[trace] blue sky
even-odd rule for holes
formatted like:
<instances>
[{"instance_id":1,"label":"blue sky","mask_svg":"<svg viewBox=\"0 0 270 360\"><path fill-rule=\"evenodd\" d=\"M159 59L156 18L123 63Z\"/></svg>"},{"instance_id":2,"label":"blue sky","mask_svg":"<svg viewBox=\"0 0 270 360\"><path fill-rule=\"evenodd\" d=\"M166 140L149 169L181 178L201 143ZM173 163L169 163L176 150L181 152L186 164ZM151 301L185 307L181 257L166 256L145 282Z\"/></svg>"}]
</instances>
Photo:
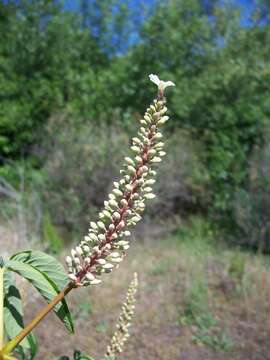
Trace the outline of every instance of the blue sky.
<instances>
[{"instance_id":1,"label":"blue sky","mask_svg":"<svg viewBox=\"0 0 270 360\"><path fill-rule=\"evenodd\" d=\"M253 0L234 0L235 3L241 5L244 9L245 7L248 14L255 6L255 1ZM70 10L73 10L79 7L80 0L65 0L65 7ZM145 0L144 2L149 4L153 3L153 0ZM129 1L135 6L136 6L136 2L139 2L136 0L131 0L133 1Z\"/></svg>"},{"instance_id":2,"label":"blue sky","mask_svg":"<svg viewBox=\"0 0 270 360\"><path fill-rule=\"evenodd\" d=\"M221 4L229 1L237 5L241 8L241 18L240 20L243 27L249 26L249 18L256 5L255 4L256 0L220 0ZM148 7L148 14L149 12L149 7L151 10L151 5L153 5L156 0L123 0L124 3L128 3L131 8L133 13L134 8L134 16L140 24L144 18L140 11L142 3ZM80 0L64 0L64 9L71 11L75 11L79 9L80 5ZM132 27L129 29L130 33L129 40L129 44L126 46L128 47L138 41L138 31L135 24L132 31ZM89 4L93 1L89 0ZM165 2L168 0L162 0Z\"/></svg>"},{"instance_id":3,"label":"blue sky","mask_svg":"<svg viewBox=\"0 0 270 360\"><path fill-rule=\"evenodd\" d=\"M255 6L255 0L232 0L234 3L239 5L242 9L242 21L244 24L248 24L248 19L249 15L254 8ZM64 0L65 6L66 9L71 10L76 10L79 8L80 0ZM137 3L141 2L141 0L130 0L130 5L136 7ZM151 5L153 2L153 0L144 0L144 3L147 4Z\"/></svg>"}]
</instances>

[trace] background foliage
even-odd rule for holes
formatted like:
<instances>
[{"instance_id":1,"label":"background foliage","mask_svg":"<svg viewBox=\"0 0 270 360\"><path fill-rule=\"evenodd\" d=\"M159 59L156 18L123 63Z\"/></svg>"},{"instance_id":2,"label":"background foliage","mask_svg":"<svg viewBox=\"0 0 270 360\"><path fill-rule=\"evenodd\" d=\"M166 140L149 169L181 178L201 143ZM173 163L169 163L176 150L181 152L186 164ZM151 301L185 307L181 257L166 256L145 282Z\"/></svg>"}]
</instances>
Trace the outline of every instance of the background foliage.
<instances>
[{"instance_id":1,"label":"background foliage","mask_svg":"<svg viewBox=\"0 0 270 360\"><path fill-rule=\"evenodd\" d=\"M238 242L267 247L269 231L266 210L269 206L267 171L270 103L269 90L270 78L269 19L270 9L267 1L258 1L249 14L234 1L227 2L200 0L138 1L120 0L98 1L77 1L74 8L69 8L65 2L49 0L0 1L0 176L20 192L21 180L17 172L18 166L25 169L23 193L30 193L37 188L45 220L41 222L40 233L44 235L56 224L65 235L83 231L89 216L89 206L93 214L99 208L117 170L130 135L155 90L146 78L149 73L158 73L161 78L173 80L177 85L175 91L168 94L169 106L173 120L170 124L171 141L168 145L169 158L163 169L164 175L157 187L165 201L152 216L172 219L199 213L221 226L227 235L237 235ZM62 246L58 239L53 246ZM1 190L3 202L7 198Z\"/></svg>"}]
</instances>

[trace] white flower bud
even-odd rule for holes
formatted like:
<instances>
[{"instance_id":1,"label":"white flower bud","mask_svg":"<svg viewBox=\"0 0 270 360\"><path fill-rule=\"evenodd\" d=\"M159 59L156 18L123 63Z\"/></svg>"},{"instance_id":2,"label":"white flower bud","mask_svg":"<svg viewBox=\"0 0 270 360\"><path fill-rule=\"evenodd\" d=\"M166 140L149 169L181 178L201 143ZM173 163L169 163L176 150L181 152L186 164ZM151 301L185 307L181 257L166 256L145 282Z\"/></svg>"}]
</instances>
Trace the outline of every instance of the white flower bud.
<instances>
[{"instance_id":1,"label":"white flower bud","mask_svg":"<svg viewBox=\"0 0 270 360\"><path fill-rule=\"evenodd\" d=\"M116 208L118 207L118 203L114 200L112 198L109 202L109 205Z\"/></svg>"},{"instance_id":2,"label":"white flower bud","mask_svg":"<svg viewBox=\"0 0 270 360\"><path fill-rule=\"evenodd\" d=\"M163 148L164 144L163 142L160 142L156 144L155 147L157 149L159 149Z\"/></svg>"},{"instance_id":3,"label":"white flower bud","mask_svg":"<svg viewBox=\"0 0 270 360\"><path fill-rule=\"evenodd\" d=\"M72 264L72 258L69 256L67 256L66 259L65 259L67 264L70 265Z\"/></svg>"},{"instance_id":4,"label":"white flower bud","mask_svg":"<svg viewBox=\"0 0 270 360\"><path fill-rule=\"evenodd\" d=\"M133 216L131 219L132 222L139 222L141 219L141 217L137 216Z\"/></svg>"},{"instance_id":5,"label":"white flower bud","mask_svg":"<svg viewBox=\"0 0 270 360\"><path fill-rule=\"evenodd\" d=\"M90 285L97 285L101 283L101 280L99 279L95 279L91 281L90 280Z\"/></svg>"},{"instance_id":6,"label":"white flower bud","mask_svg":"<svg viewBox=\"0 0 270 360\"><path fill-rule=\"evenodd\" d=\"M150 145L150 139L149 141L148 137L146 137L143 139L143 143L148 146Z\"/></svg>"},{"instance_id":7,"label":"white flower bud","mask_svg":"<svg viewBox=\"0 0 270 360\"><path fill-rule=\"evenodd\" d=\"M103 210L103 214L108 218L112 217L111 216L111 213L109 211L105 210Z\"/></svg>"},{"instance_id":8,"label":"white flower bud","mask_svg":"<svg viewBox=\"0 0 270 360\"><path fill-rule=\"evenodd\" d=\"M113 192L116 196L123 196L122 190L121 192L119 189L114 189Z\"/></svg>"},{"instance_id":9,"label":"white flower bud","mask_svg":"<svg viewBox=\"0 0 270 360\"><path fill-rule=\"evenodd\" d=\"M70 280L77 282L75 281L77 281L77 277L73 274L69 274L68 276Z\"/></svg>"},{"instance_id":10,"label":"white flower bud","mask_svg":"<svg viewBox=\"0 0 270 360\"><path fill-rule=\"evenodd\" d=\"M148 167L145 165L141 167L141 171L143 172L147 172L148 171Z\"/></svg>"},{"instance_id":11,"label":"white flower bud","mask_svg":"<svg viewBox=\"0 0 270 360\"><path fill-rule=\"evenodd\" d=\"M151 124L152 120L148 114L147 113L144 115L144 119L145 119L147 123Z\"/></svg>"},{"instance_id":12,"label":"white flower bud","mask_svg":"<svg viewBox=\"0 0 270 360\"><path fill-rule=\"evenodd\" d=\"M145 206L144 202L140 202L138 205L139 208L144 209L145 207Z\"/></svg>"},{"instance_id":13,"label":"white flower bud","mask_svg":"<svg viewBox=\"0 0 270 360\"><path fill-rule=\"evenodd\" d=\"M114 231L115 227L115 225L114 224L110 224L109 227L109 231L112 231L110 232Z\"/></svg>"},{"instance_id":14,"label":"white flower bud","mask_svg":"<svg viewBox=\"0 0 270 360\"><path fill-rule=\"evenodd\" d=\"M128 201L126 199L122 199L120 203L122 204L120 205L127 207L128 205Z\"/></svg>"},{"instance_id":15,"label":"white flower bud","mask_svg":"<svg viewBox=\"0 0 270 360\"><path fill-rule=\"evenodd\" d=\"M108 270L112 269L114 266L114 265L110 263L107 263L101 267L103 267L103 269Z\"/></svg>"},{"instance_id":16,"label":"white flower bud","mask_svg":"<svg viewBox=\"0 0 270 360\"><path fill-rule=\"evenodd\" d=\"M125 222L122 220L117 226L117 230L120 230L125 227Z\"/></svg>"},{"instance_id":17,"label":"white flower bud","mask_svg":"<svg viewBox=\"0 0 270 360\"><path fill-rule=\"evenodd\" d=\"M157 181L154 179L149 179L145 181L145 185L152 185Z\"/></svg>"},{"instance_id":18,"label":"white flower bud","mask_svg":"<svg viewBox=\"0 0 270 360\"><path fill-rule=\"evenodd\" d=\"M142 190L145 192L151 192L152 190L152 188L150 187L146 187Z\"/></svg>"},{"instance_id":19,"label":"white flower bud","mask_svg":"<svg viewBox=\"0 0 270 360\"><path fill-rule=\"evenodd\" d=\"M117 258L113 258L112 257L111 262L115 263L119 263L124 259L119 257Z\"/></svg>"},{"instance_id":20,"label":"white flower bud","mask_svg":"<svg viewBox=\"0 0 270 360\"><path fill-rule=\"evenodd\" d=\"M91 252L90 251L90 250L89 246L85 245L83 247L83 251L87 253Z\"/></svg>"},{"instance_id":21,"label":"white flower bud","mask_svg":"<svg viewBox=\"0 0 270 360\"><path fill-rule=\"evenodd\" d=\"M137 146L131 146L131 150L136 153L140 153L140 148Z\"/></svg>"},{"instance_id":22,"label":"white flower bud","mask_svg":"<svg viewBox=\"0 0 270 360\"><path fill-rule=\"evenodd\" d=\"M77 254L76 250L73 249L72 248L71 253L72 258L74 258L78 255Z\"/></svg>"},{"instance_id":23,"label":"white flower bud","mask_svg":"<svg viewBox=\"0 0 270 360\"><path fill-rule=\"evenodd\" d=\"M97 235L93 233L90 233L89 236L90 239L94 241L97 241L98 239Z\"/></svg>"},{"instance_id":24,"label":"white flower bud","mask_svg":"<svg viewBox=\"0 0 270 360\"><path fill-rule=\"evenodd\" d=\"M150 149L148 152L148 156L150 157L154 156L157 152L155 149Z\"/></svg>"},{"instance_id":25,"label":"white flower bud","mask_svg":"<svg viewBox=\"0 0 270 360\"><path fill-rule=\"evenodd\" d=\"M144 195L144 198L147 199L153 199L157 196L156 195L151 193L148 193Z\"/></svg>"},{"instance_id":26,"label":"white flower bud","mask_svg":"<svg viewBox=\"0 0 270 360\"><path fill-rule=\"evenodd\" d=\"M105 234L99 234L98 237L99 240L102 241L106 240L106 238Z\"/></svg>"},{"instance_id":27,"label":"white flower bud","mask_svg":"<svg viewBox=\"0 0 270 360\"><path fill-rule=\"evenodd\" d=\"M129 242L124 240L120 240L117 244L117 245L122 246L129 244Z\"/></svg>"},{"instance_id":28,"label":"white flower bud","mask_svg":"<svg viewBox=\"0 0 270 360\"><path fill-rule=\"evenodd\" d=\"M154 138L155 139L159 139L163 137L162 133L158 132L154 135L153 139Z\"/></svg>"},{"instance_id":29,"label":"white flower bud","mask_svg":"<svg viewBox=\"0 0 270 360\"><path fill-rule=\"evenodd\" d=\"M141 144L141 140L138 138L134 137L132 140L134 144L142 145Z\"/></svg>"},{"instance_id":30,"label":"white flower bud","mask_svg":"<svg viewBox=\"0 0 270 360\"><path fill-rule=\"evenodd\" d=\"M167 112L168 108L167 110L167 107L164 107L164 108L160 110L160 114L163 115Z\"/></svg>"},{"instance_id":31,"label":"white flower bud","mask_svg":"<svg viewBox=\"0 0 270 360\"><path fill-rule=\"evenodd\" d=\"M95 278L95 277L92 273L88 273L87 272L86 277L89 281L93 281Z\"/></svg>"},{"instance_id":32,"label":"white flower bud","mask_svg":"<svg viewBox=\"0 0 270 360\"><path fill-rule=\"evenodd\" d=\"M131 232L127 230L125 231L124 232L124 236L130 236L131 234Z\"/></svg>"},{"instance_id":33,"label":"white flower bud","mask_svg":"<svg viewBox=\"0 0 270 360\"><path fill-rule=\"evenodd\" d=\"M138 164L142 164L143 161L141 157L137 155L135 158L135 159Z\"/></svg>"},{"instance_id":34,"label":"white flower bud","mask_svg":"<svg viewBox=\"0 0 270 360\"><path fill-rule=\"evenodd\" d=\"M151 162L154 163L158 163L162 161L163 160L159 157L155 157L151 159Z\"/></svg>"},{"instance_id":35,"label":"white flower bud","mask_svg":"<svg viewBox=\"0 0 270 360\"><path fill-rule=\"evenodd\" d=\"M139 198L139 194L138 193L134 193L132 196L132 200L135 200Z\"/></svg>"},{"instance_id":36,"label":"white flower bud","mask_svg":"<svg viewBox=\"0 0 270 360\"><path fill-rule=\"evenodd\" d=\"M112 252L110 255L110 257L115 258L119 257L121 255L117 252Z\"/></svg>"},{"instance_id":37,"label":"white flower bud","mask_svg":"<svg viewBox=\"0 0 270 360\"><path fill-rule=\"evenodd\" d=\"M130 165L134 166L134 161L129 157L125 157L125 161L126 161L128 165Z\"/></svg>"},{"instance_id":38,"label":"white flower bud","mask_svg":"<svg viewBox=\"0 0 270 360\"><path fill-rule=\"evenodd\" d=\"M98 254L102 253L101 252L98 246L94 246L96 247L93 247L93 251L97 253Z\"/></svg>"},{"instance_id":39,"label":"white flower bud","mask_svg":"<svg viewBox=\"0 0 270 360\"><path fill-rule=\"evenodd\" d=\"M133 189L132 185L128 184L125 186L125 187L127 191L131 192Z\"/></svg>"},{"instance_id":40,"label":"white flower bud","mask_svg":"<svg viewBox=\"0 0 270 360\"><path fill-rule=\"evenodd\" d=\"M104 230L106 230L105 224L101 221L98 221L97 223L98 227Z\"/></svg>"},{"instance_id":41,"label":"white flower bud","mask_svg":"<svg viewBox=\"0 0 270 360\"><path fill-rule=\"evenodd\" d=\"M130 174L134 175L136 173L136 169L132 166L129 165L127 168Z\"/></svg>"},{"instance_id":42,"label":"white flower bud","mask_svg":"<svg viewBox=\"0 0 270 360\"><path fill-rule=\"evenodd\" d=\"M76 251L79 256L83 254L83 251L81 247L79 246L77 246L76 249Z\"/></svg>"},{"instance_id":43,"label":"white flower bud","mask_svg":"<svg viewBox=\"0 0 270 360\"><path fill-rule=\"evenodd\" d=\"M91 225L92 229L97 230L98 228L97 224L94 222L90 222L90 227Z\"/></svg>"},{"instance_id":44,"label":"white flower bud","mask_svg":"<svg viewBox=\"0 0 270 360\"><path fill-rule=\"evenodd\" d=\"M109 199L111 199L115 200L116 199L115 195L110 193L108 196Z\"/></svg>"},{"instance_id":45,"label":"white flower bud","mask_svg":"<svg viewBox=\"0 0 270 360\"><path fill-rule=\"evenodd\" d=\"M157 123L157 125L162 125L166 123L168 121L169 117L167 116L165 116L161 118Z\"/></svg>"},{"instance_id":46,"label":"white flower bud","mask_svg":"<svg viewBox=\"0 0 270 360\"><path fill-rule=\"evenodd\" d=\"M104 259L98 259L96 262L100 265L105 265L106 264L106 260Z\"/></svg>"},{"instance_id":47,"label":"white flower bud","mask_svg":"<svg viewBox=\"0 0 270 360\"><path fill-rule=\"evenodd\" d=\"M113 218L116 220L118 220L122 217L121 216L118 212L114 212L113 214Z\"/></svg>"}]
</instances>

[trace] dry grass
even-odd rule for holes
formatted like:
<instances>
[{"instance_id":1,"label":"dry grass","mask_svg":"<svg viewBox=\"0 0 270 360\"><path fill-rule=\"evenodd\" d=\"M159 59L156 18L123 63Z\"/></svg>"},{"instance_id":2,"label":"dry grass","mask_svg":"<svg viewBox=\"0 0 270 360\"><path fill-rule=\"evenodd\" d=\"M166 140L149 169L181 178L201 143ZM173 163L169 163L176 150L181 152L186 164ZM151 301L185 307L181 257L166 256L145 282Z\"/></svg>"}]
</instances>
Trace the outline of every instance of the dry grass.
<instances>
[{"instance_id":1,"label":"dry grass","mask_svg":"<svg viewBox=\"0 0 270 360\"><path fill-rule=\"evenodd\" d=\"M37 359L50 360L64 354L71 355L75 348L99 360L104 353L107 345L133 272L138 271L140 284L135 318L131 329L132 335L120 359L141 360L211 360L226 359L249 360L270 359L268 348L268 340L270 333L270 321L267 316L270 310L270 280L268 258L229 250L219 247L191 234L190 241L180 236L166 240L153 240L147 244L134 244L128 256L118 270L106 278L102 286L98 286L90 291L86 288L75 292L67 299L76 318L76 335L69 337L53 314L36 330L40 343L40 352ZM38 308L36 302L33 307Z\"/></svg>"}]
</instances>

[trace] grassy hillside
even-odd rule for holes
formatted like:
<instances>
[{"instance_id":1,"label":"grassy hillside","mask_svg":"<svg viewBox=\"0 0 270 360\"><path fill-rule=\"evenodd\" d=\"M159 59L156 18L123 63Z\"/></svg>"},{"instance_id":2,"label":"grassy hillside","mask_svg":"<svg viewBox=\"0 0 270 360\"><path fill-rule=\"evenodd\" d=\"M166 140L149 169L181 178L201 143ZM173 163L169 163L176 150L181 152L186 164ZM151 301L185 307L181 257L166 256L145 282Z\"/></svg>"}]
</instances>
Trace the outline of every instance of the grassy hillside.
<instances>
[{"instance_id":1,"label":"grassy hillside","mask_svg":"<svg viewBox=\"0 0 270 360\"><path fill-rule=\"evenodd\" d=\"M106 279L103 286L90 291L86 288L75 292L69 299L73 312L76 316L76 335L72 338L67 336L53 313L36 329L42 345L37 359L50 360L61 354L71 354L74 347L99 359L105 351L133 272L137 270L139 278L139 291L135 317L131 331L131 338L121 359L140 360L157 360L238 359L249 360L270 359L268 348L268 341L270 330L270 322L267 315L270 309L269 301L270 293L269 259L261 255L250 254L241 250L233 251L218 242L215 235L206 224L195 218L188 226L184 226L180 232L171 236L167 239L152 239L141 243L135 242L128 256L118 270ZM38 309L39 305L34 301L33 306Z\"/></svg>"}]
</instances>

